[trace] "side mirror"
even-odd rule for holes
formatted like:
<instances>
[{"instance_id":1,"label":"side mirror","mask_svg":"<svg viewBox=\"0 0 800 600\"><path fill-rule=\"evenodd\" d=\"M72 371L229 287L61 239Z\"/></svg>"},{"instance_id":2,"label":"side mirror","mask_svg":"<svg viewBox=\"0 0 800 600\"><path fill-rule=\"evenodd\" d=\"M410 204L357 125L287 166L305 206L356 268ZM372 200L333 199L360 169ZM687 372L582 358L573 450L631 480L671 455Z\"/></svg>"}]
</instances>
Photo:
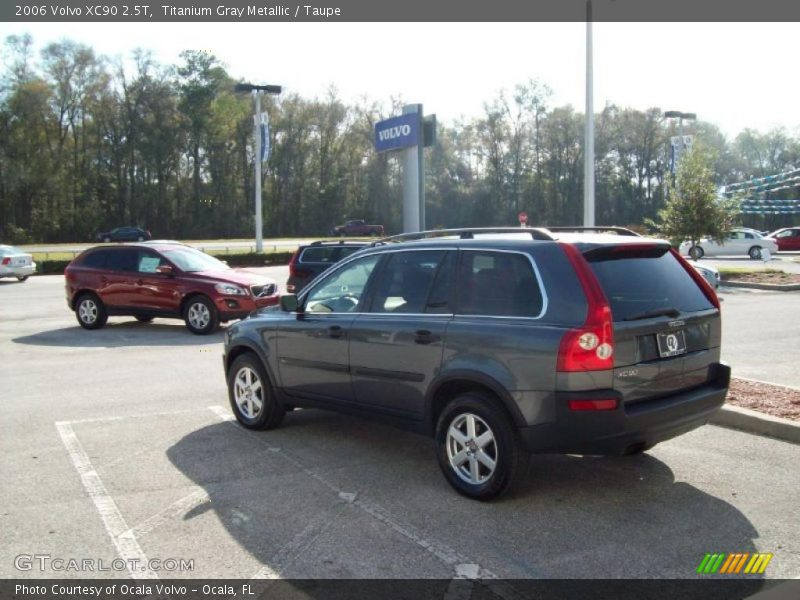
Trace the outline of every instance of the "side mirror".
<instances>
[{"instance_id":1,"label":"side mirror","mask_svg":"<svg viewBox=\"0 0 800 600\"><path fill-rule=\"evenodd\" d=\"M280 306L282 311L289 312L298 312L298 299L296 294L285 294L280 297Z\"/></svg>"},{"instance_id":2,"label":"side mirror","mask_svg":"<svg viewBox=\"0 0 800 600\"><path fill-rule=\"evenodd\" d=\"M157 272L164 275L170 276L174 276L174 270L172 266L170 265L161 265L156 268L156 272Z\"/></svg>"}]
</instances>

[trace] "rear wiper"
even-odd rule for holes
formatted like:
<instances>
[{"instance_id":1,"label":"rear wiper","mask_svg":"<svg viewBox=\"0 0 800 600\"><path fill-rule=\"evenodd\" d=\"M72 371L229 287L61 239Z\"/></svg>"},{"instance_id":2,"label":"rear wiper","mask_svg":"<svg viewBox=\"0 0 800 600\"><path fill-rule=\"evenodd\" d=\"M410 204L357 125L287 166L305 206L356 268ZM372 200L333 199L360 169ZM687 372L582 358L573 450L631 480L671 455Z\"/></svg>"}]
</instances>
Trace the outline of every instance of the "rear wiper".
<instances>
[{"instance_id":1,"label":"rear wiper","mask_svg":"<svg viewBox=\"0 0 800 600\"><path fill-rule=\"evenodd\" d=\"M647 311L646 311L629 316L624 319L626 321L631 321L644 319L661 316L679 317L680 312L677 308L667 307Z\"/></svg>"}]
</instances>

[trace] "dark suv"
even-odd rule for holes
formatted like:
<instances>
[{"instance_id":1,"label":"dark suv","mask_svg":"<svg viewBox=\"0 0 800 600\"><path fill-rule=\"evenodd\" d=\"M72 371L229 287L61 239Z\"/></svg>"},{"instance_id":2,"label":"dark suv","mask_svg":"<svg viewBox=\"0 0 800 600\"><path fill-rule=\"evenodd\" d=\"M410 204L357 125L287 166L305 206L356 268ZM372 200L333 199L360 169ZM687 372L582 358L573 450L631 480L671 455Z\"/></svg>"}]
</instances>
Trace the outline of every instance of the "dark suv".
<instances>
[{"instance_id":1,"label":"dark suv","mask_svg":"<svg viewBox=\"0 0 800 600\"><path fill-rule=\"evenodd\" d=\"M317 241L310 244L300 246L289 261L289 277L287 281L287 292L298 294L303 288L320 274L331 266L357 251L367 246L367 242L346 242L342 241L334 242Z\"/></svg>"},{"instance_id":2,"label":"dark suv","mask_svg":"<svg viewBox=\"0 0 800 600\"><path fill-rule=\"evenodd\" d=\"M664 241L618 234L557 232L544 229L445 230L400 237L358 252L325 273L300 295L283 296L279 310L262 311L232 326L226 333L224 362L233 413L246 428L275 428L292 406L317 407L383 418L435 438L438 460L445 477L459 493L478 499L494 498L524 476L528 453L635 454L706 423L726 398L731 369L720 363L720 306L713 288Z\"/></svg>"},{"instance_id":3,"label":"dark suv","mask_svg":"<svg viewBox=\"0 0 800 600\"><path fill-rule=\"evenodd\" d=\"M102 328L110 315L130 315L143 322L149 322L155 317L182 318L191 332L204 335L215 330L219 322L242 318L252 311L278 303L277 286L273 280L245 271L234 270L219 260L191 247L177 243L145 243L118 247L102 246L86 250L65 268L66 299L70 309L75 311L79 324L86 329Z\"/></svg>"}]
</instances>

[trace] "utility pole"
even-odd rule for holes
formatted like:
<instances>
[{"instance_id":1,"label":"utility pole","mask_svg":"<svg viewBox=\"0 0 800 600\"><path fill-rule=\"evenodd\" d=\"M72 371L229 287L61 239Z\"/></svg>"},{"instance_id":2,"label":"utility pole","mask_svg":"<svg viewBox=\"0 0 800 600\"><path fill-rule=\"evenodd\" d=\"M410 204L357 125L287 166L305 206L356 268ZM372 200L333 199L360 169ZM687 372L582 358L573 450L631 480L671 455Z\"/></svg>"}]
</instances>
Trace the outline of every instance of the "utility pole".
<instances>
[{"instance_id":1,"label":"utility pole","mask_svg":"<svg viewBox=\"0 0 800 600\"><path fill-rule=\"evenodd\" d=\"M592 0L587 0L586 5L586 89L585 128L584 161L584 201L583 226L595 226L595 181L594 158L594 126L593 103L593 75L592 20Z\"/></svg>"},{"instance_id":2,"label":"utility pole","mask_svg":"<svg viewBox=\"0 0 800 600\"><path fill-rule=\"evenodd\" d=\"M262 203L261 174L262 152L261 129L261 109L260 96L261 92L273 94L280 94L282 90L282 86L272 85L257 85L246 83L239 83L234 86L234 91L239 92L253 92L255 100L254 133L255 143L255 156L254 158L255 168L255 240L256 252L263 252L263 226Z\"/></svg>"}]
</instances>

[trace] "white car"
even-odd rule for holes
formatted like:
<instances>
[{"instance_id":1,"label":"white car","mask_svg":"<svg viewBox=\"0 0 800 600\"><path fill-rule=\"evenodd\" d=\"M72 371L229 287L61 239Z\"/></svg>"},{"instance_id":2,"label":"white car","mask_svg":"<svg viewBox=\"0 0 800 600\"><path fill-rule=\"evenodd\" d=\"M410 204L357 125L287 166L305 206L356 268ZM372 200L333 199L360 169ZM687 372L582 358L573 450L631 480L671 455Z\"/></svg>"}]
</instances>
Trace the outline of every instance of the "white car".
<instances>
[{"instance_id":1,"label":"white car","mask_svg":"<svg viewBox=\"0 0 800 600\"><path fill-rule=\"evenodd\" d=\"M697 260L705 255L714 256L748 255L751 259L758 260L762 258L762 250L768 250L772 255L778 251L778 243L774 240L763 236L755 230L742 228L732 230L721 244L713 240L702 238L694 247L690 241L681 242L679 250L682 255L688 255Z\"/></svg>"},{"instance_id":2,"label":"white car","mask_svg":"<svg viewBox=\"0 0 800 600\"><path fill-rule=\"evenodd\" d=\"M28 254L21 250L15 247L6 245L0 245L0 278L9 277L15 277L21 282L27 280L29 276L35 273L36 265L33 261L32 255Z\"/></svg>"},{"instance_id":3,"label":"white car","mask_svg":"<svg viewBox=\"0 0 800 600\"><path fill-rule=\"evenodd\" d=\"M721 281L721 276L719 270L712 266L707 264L702 265L696 262L692 261L691 266L700 273L715 290L719 288Z\"/></svg>"}]
</instances>

